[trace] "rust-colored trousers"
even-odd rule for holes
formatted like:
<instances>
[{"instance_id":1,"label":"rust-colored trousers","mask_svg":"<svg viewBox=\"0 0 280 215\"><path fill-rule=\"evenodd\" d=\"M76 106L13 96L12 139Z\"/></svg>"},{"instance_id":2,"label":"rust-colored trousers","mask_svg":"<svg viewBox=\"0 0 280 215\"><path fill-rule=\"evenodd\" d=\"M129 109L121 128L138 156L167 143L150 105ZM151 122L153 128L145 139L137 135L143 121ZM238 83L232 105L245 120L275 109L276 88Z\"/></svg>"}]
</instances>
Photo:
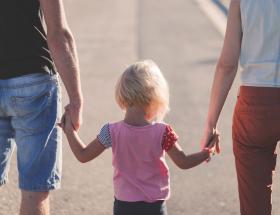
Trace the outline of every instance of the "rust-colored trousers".
<instances>
[{"instance_id":1,"label":"rust-colored trousers","mask_svg":"<svg viewBox=\"0 0 280 215\"><path fill-rule=\"evenodd\" d=\"M271 203L272 179L276 164L276 154L275 152L277 143L280 139L280 88L252 87L241 86L240 91L235 109L233 120L233 147L235 158L236 167L238 179L238 185L241 215L270 215L272 207Z\"/></svg>"}]
</instances>

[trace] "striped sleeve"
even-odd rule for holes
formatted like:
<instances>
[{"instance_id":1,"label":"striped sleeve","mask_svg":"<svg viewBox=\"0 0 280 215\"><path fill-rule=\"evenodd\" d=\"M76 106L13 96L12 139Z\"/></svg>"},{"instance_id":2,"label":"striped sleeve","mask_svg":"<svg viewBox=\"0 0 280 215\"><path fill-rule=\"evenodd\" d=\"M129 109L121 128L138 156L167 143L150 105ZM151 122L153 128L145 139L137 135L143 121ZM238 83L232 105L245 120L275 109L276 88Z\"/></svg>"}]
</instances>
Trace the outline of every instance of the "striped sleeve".
<instances>
[{"instance_id":1,"label":"striped sleeve","mask_svg":"<svg viewBox=\"0 0 280 215\"><path fill-rule=\"evenodd\" d=\"M112 146L112 142L110 133L109 124L108 122L107 124L106 124L101 128L100 132L97 136L98 139L101 144L106 148L108 148Z\"/></svg>"}]
</instances>

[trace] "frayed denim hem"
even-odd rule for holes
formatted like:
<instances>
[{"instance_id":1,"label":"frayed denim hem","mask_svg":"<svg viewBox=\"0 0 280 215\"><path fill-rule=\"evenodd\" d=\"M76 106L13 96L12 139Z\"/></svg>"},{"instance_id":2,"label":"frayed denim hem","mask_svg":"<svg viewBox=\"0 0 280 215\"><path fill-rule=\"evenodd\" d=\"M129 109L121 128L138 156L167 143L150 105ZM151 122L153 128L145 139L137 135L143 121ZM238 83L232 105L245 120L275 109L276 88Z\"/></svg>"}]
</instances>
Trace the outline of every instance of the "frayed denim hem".
<instances>
[{"instance_id":1,"label":"frayed denim hem","mask_svg":"<svg viewBox=\"0 0 280 215\"><path fill-rule=\"evenodd\" d=\"M0 186L7 184L8 180L6 179L4 179L0 181Z\"/></svg>"},{"instance_id":2,"label":"frayed denim hem","mask_svg":"<svg viewBox=\"0 0 280 215\"><path fill-rule=\"evenodd\" d=\"M30 186L19 185L19 188L22 190L34 192L45 192L53 190L56 190L61 188L61 183L55 183L57 184L46 185Z\"/></svg>"}]
</instances>

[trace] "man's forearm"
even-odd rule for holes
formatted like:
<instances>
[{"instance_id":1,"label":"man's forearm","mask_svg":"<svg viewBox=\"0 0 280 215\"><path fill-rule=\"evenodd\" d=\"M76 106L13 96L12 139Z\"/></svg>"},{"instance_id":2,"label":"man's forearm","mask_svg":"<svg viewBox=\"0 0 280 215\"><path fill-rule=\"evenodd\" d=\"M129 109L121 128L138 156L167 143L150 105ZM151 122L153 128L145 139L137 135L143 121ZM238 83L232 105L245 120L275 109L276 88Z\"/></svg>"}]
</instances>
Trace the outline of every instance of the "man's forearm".
<instances>
[{"instance_id":1,"label":"man's forearm","mask_svg":"<svg viewBox=\"0 0 280 215\"><path fill-rule=\"evenodd\" d=\"M83 102L80 79L79 64L74 40L72 35L69 30L65 30L52 35L48 35L48 43L55 65L59 73L67 91L69 97L70 103L75 104L81 105Z\"/></svg>"}]
</instances>

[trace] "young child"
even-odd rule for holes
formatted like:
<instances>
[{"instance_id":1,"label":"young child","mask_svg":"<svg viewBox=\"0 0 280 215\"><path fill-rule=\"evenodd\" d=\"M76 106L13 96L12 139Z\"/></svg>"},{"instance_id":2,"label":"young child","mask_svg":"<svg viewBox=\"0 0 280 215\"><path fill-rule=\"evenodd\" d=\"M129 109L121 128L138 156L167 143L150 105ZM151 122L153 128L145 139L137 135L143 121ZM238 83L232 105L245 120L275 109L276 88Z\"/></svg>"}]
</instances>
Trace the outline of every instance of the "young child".
<instances>
[{"instance_id":1,"label":"young child","mask_svg":"<svg viewBox=\"0 0 280 215\"><path fill-rule=\"evenodd\" d=\"M72 151L78 160L83 163L92 160L101 154L105 149L112 148L114 173L113 179L115 200L114 205L114 215L167 215L167 211L165 201L169 198L170 192L170 183L169 170L165 160L165 151L179 168L188 169L196 166L210 159L211 155L215 150L215 145L220 140L217 134L213 135L212 140L208 147L197 153L189 155L185 155L177 141L178 137L170 125L160 122L169 108L169 92L167 83L160 70L154 62L145 60L129 66L121 76L116 86L115 94L116 100L120 107L125 110L125 116L123 120L118 122L105 124L97 136L97 138L87 145L83 143L74 129L67 108L61 124L66 135Z\"/></svg>"}]
</instances>

